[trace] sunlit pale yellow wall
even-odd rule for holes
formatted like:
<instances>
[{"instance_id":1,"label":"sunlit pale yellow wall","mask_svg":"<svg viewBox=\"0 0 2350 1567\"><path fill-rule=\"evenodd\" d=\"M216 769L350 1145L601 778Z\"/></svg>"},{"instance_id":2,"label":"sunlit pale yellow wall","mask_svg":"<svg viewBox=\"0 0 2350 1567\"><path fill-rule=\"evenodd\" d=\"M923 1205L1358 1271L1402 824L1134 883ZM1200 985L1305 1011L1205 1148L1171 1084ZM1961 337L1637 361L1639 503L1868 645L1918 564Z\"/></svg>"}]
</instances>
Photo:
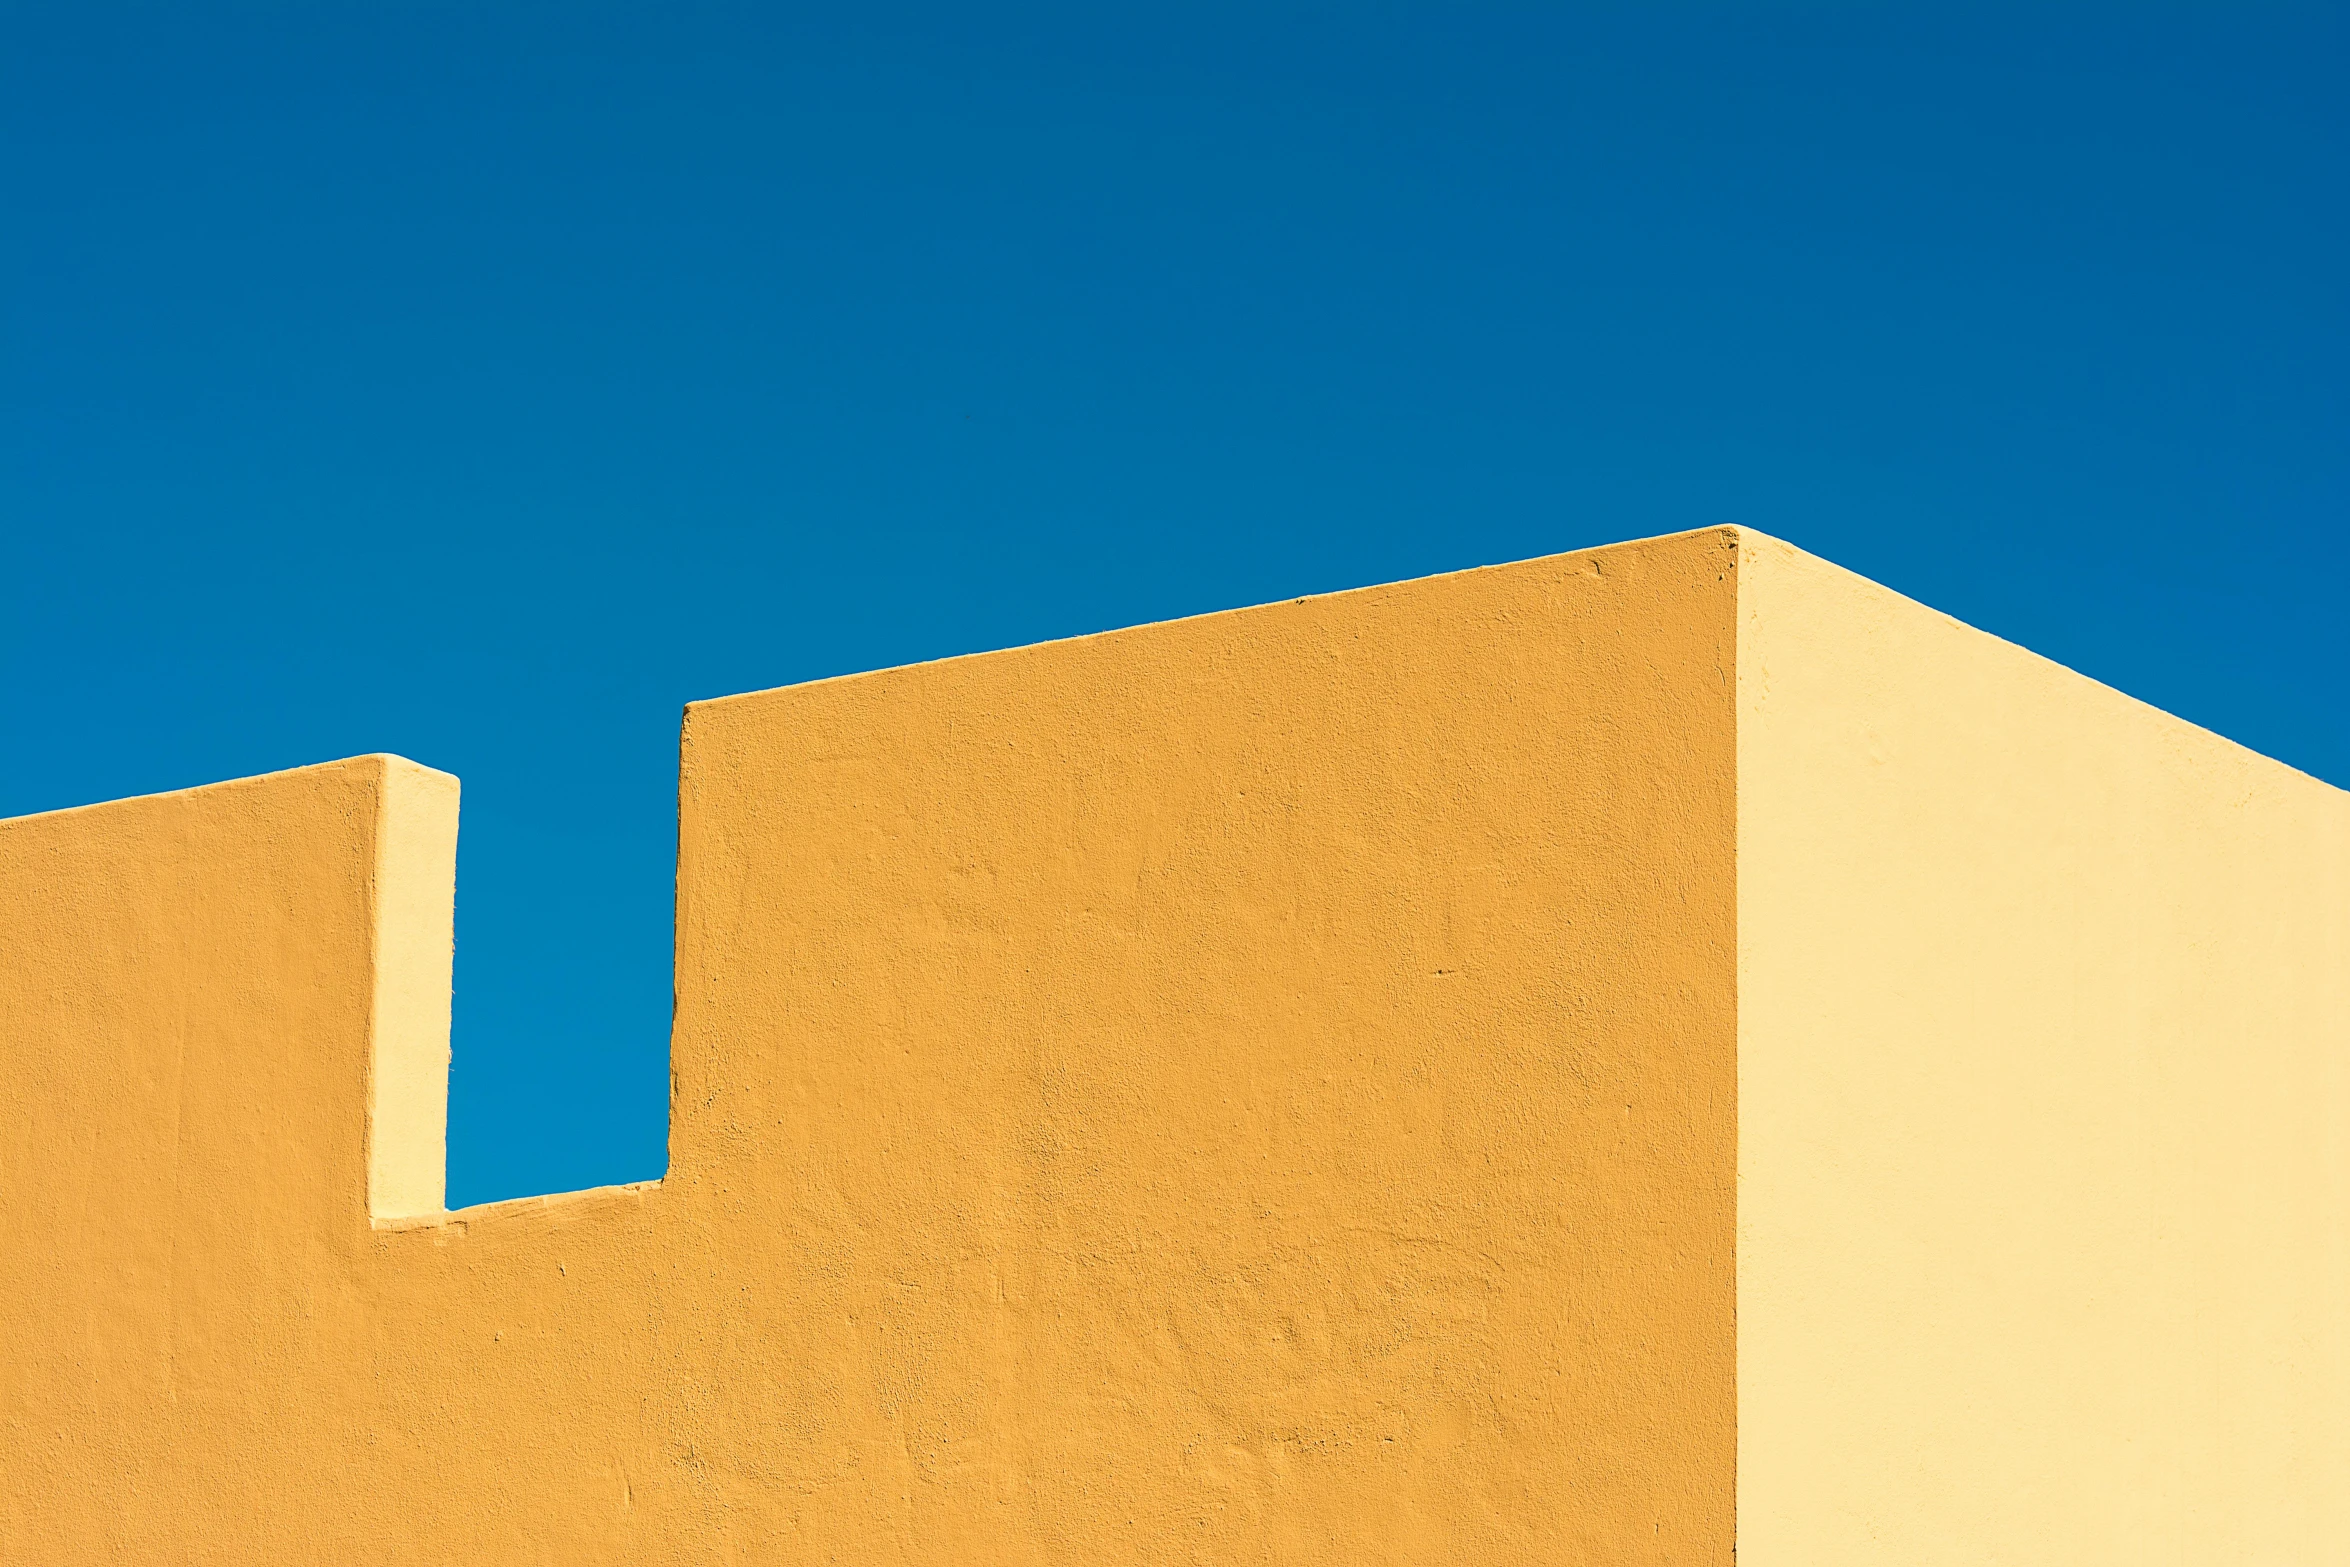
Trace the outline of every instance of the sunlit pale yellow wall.
<instances>
[{"instance_id":1,"label":"sunlit pale yellow wall","mask_svg":"<svg viewBox=\"0 0 2350 1567\"><path fill-rule=\"evenodd\" d=\"M1749 535L1740 625L1739 1567L1924 1567L1933 1563L2304 1564L2350 1560L2350 797L1774 541Z\"/></svg>"},{"instance_id":2,"label":"sunlit pale yellow wall","mask_svg":"<svg viewBox=\"0 0 2350 1567\"><path fill-rule=\"evenodd\" d=\"M671 1170L660 1184L437 1214L453 781L389 758L0 824L0 1558L10 1562L1699 1562L1728 1566L1734 1520L1736 538L1713 532L699 705L684 734Z\"/></svg>"}]
</instances>

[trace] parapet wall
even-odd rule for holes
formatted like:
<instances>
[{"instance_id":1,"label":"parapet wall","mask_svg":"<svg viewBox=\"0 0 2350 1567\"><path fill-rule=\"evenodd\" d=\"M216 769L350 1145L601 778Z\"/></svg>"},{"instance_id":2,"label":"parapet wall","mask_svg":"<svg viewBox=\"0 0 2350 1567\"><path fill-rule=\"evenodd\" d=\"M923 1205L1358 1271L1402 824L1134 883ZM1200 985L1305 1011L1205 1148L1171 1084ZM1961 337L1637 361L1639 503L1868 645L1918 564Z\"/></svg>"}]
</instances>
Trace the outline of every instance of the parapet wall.
<instances>
[{"instance_id":1,"label":"parapet wall","mask_svg":"<svg viewBox=\"0 0 2350 1567\"><path fill-rule=\"evenodd\" d=\"M2335 792L1753 534L1717 530L694 705L683 737L670 1170L656 1184L441 1211L455 780L384 757L0 823L0 1392L0 1561L1720 1562L1982 1561L2058 1538L2066 1561L2276 1560L2343 1533L2350 1097L2350 809Z\"/></svg>"}]
</instances>

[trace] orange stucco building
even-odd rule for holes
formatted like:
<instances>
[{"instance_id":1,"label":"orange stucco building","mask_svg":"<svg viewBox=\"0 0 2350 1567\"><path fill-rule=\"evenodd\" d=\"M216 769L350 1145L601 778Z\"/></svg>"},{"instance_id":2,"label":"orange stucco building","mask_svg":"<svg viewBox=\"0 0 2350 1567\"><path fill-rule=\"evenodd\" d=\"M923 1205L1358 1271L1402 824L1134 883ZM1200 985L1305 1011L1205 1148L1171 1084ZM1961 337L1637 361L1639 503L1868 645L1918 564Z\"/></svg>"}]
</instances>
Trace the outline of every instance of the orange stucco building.
<instances>
[{"instance_id":1,"label":"orange stucco building","mask_svg":"<svg viewBox=\"0 0 2350 1567\"><path fill-rule=\"evenodd\" d=\"M670 1167L660 1182L444 1212L442 1172L457 781L380 756L0 824L0 1562L1692 1563L2312 1563L2339 1554L2350 1516L2350 797L1751 531L1720 529L693 705L682 734Z\"/></svg>"}]
</instances>

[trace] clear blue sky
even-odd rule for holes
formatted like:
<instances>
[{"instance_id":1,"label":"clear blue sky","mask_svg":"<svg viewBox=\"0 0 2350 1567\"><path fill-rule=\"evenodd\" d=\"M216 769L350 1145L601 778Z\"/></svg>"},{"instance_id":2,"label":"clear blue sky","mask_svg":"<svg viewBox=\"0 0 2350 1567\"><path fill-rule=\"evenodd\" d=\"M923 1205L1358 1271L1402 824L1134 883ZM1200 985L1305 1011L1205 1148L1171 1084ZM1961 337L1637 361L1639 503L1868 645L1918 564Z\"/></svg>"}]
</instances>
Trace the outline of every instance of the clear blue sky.
<instances>
[{"instance_id":1,"label":"clear blue sky","mask_svg":"<svg viewBox=\"0 0 2350 1567\"><path fill-rule=\"evenodd\" d=\"M131 10L85 0L0 9L0 806L9 815L391 749L465 781L450 1155L452 1202L654 1175L663 1167L676 726L685 700L1736 519L1766 529L2336 783L2350 783L2341 525L2350 496L2350 12L2314 7L1605 6L832 7L855 21L777 20L786 6L278 5Z\"/></svg>"}]
</instances>

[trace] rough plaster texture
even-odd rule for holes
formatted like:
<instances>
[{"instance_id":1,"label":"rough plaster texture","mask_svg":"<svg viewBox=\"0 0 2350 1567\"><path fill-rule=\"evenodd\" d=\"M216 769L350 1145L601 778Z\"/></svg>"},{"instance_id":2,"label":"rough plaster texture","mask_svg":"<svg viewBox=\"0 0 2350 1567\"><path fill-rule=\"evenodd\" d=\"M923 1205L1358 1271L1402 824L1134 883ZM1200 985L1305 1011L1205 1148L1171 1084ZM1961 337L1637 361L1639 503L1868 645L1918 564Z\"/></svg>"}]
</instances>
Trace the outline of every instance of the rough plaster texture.
<instances>
[{"instance_id":1,"label":"rough plaster texture","mask_svg":"<svg viewBox=\"0 0 2350 1567\"><path fill-rule=\"evenodd\" d=\"M1718 530L693 706L683 733L670 1171L656 1184L441 1212L455 780L377 757L0 824L0 1559L9 1562L1675 1562L2092 1561L2310 1561L2345 1536L2350 819L2344 796L1756 535Z\"/></svg>"}]
</instances>

